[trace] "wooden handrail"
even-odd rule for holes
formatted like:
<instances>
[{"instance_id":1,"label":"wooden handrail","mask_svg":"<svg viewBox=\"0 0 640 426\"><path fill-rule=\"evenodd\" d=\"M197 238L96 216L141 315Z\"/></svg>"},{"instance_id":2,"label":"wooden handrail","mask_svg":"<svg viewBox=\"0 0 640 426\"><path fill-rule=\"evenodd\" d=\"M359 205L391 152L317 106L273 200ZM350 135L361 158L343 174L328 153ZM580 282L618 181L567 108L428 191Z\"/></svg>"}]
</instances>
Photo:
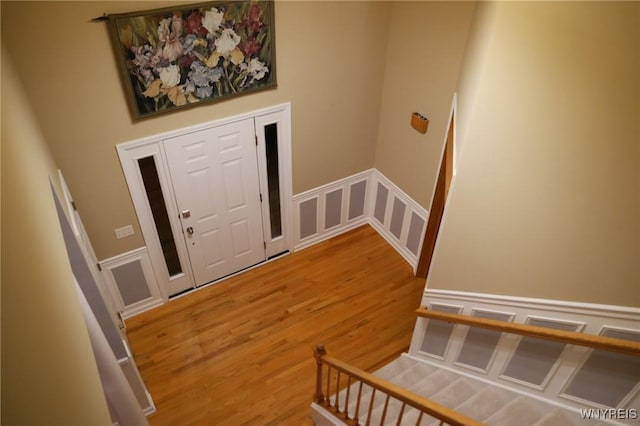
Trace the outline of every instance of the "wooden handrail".
<instances>
[{"instance_id":1,"label":"wooden handrail","mask_svg":"<svg viewBox=\"0 0 640 426\"><path fill-rule=\"evenodd\" d=\"M315 400L318 404L331 408L329 397L324 395L322 389L323 374L321 367L325 364L350 378L370 386L374 389L373 393L377 391L394 398L407 405L438 419L447 424L457 426L482 426L482 423L444 406L436 403L385 380L379 378L358 368L327 355L324 346L318 345L313 353L318 365ZM360 405L361 387L358 392L357 406ZM336 392L336 406L338 405L338 392ZM345 400L346 410L349 401ZM370 405L369 412L370 417L372 408ZM326 382L329 383L329 377Z\"/></svg>"},{"instance_id":2,"label":"wooden handrail","mask_svg":"<svg viewBox=\"0 0 640 426\"><path fill-rule=\"evenodd\" d=\"M475 317L459 314L440 312L431 310L425 307L422 307L416 310L418 316L426 318L505 332L561 342L566 343L633 355L637 356L640 355L640 342L568 331L554 329L550 328Z\"/></svg>"}]
</instances>

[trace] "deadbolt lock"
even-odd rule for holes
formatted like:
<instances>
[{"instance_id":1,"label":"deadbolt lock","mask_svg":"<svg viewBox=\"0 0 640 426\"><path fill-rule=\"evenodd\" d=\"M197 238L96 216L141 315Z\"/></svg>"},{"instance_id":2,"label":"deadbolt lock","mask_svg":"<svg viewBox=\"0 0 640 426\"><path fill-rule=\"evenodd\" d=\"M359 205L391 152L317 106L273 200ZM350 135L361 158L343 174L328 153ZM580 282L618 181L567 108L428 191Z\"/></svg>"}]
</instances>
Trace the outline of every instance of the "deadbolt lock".
<instances>
[{"instance_id":1,"label":"deadbolt lock","mask_svg":"<svg viewBox=\"0 0 640 426\"><path fill-rule=\"evenodd\" d=\"M189 226L186 230L188 234L192 235L194 231L193 228L194 227Z\"/></svg>"},{"instance_id":2,"label":"deadbolt lock","mask_svg":"<svg viewBox=\"0 0 640 426\"><path fill-rule=\"evenodd\" d=\"M181 214L183 219L186 219L190 217L191 215L190 210L183 210Z\"/></svg>"}]
</instances>

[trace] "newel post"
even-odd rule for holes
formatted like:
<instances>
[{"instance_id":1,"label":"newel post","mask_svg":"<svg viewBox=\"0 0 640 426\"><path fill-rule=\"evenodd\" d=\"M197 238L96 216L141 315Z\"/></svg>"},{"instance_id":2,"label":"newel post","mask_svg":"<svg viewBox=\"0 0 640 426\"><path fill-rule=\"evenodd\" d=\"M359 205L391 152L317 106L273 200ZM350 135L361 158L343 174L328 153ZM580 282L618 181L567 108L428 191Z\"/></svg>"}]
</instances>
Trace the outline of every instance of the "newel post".
<instances>
[{"instance_id":1,"label":"newel post","mask_svg":"<svg viewBox=\"0 0 640 426\"><path fill-rule=\"evenodd\" d=\"M314 350L314 357L316 361L317 367L316 387L316 391L314 397L315 402L319 404L323 404L325 399L322 390L322 357L327 353L323 344L318 344Z\"/></svg>"}]
</instances>

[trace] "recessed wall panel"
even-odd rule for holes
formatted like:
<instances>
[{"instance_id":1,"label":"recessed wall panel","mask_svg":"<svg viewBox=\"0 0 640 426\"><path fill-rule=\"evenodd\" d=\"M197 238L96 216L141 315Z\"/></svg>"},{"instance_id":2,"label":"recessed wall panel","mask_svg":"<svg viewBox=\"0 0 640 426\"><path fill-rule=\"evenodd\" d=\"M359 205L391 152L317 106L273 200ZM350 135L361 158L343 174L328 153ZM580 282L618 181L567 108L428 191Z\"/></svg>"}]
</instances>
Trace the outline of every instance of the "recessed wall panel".
<instances>
[{"instance_id":1,"label":"recessed wall panel","mask_svg":"<svg viewBox=\"0 0 640 426\"><path fill-rule=\"evenodd\" d=\"M558 360L566 345L564 343L523 336L520 341L511 359L501 375L538 386L542 386L545 380ZM567 331L576 331L577 325L549 320L530 318L526 323L530 325L550 328Z\"/></svg>"},{"instance_id":2,"label":"recessed wall panel","mask_svg":"<svg viewBox=\"0 0 640 426\"><path fill-rule=\"evenodd\" d=\"M617 407L634 388L636 384L640 379L640 357L624 354L601 350L594 350L585 363L576 374L565 389L564 393L582 399L611 407ZM602 334L603 336L640 342L640 333L623 330L607 329Z\"/></svg>"},{"instance_id":3,"label":"recessed wall panel","mask_svg":"<svg viewBox=\"0 0 640 426\"><path fill-rule=\"evenodd\" d=\"M420 350L426 353L439 357L444 357L452 333L454 328L454 324L445 321L429 319L426 328ZM446 306L433 304L429 309L440 312L459 314L462 310L462 307Z\"/></svg>"},{"instance_id":4,"label":"recessed wall panel","mask_svg":"<svg viewBox=\"0 0 640 426\"><path fill-rule=\"evenodd\" d=\"M414 212L412 212L406 246L410 252L417 256L418 254L419 247L423 232L425 221L418 215Z\"/></svg>"},{"instance_id":5,"label":"recessed wall panel","mask_svg":"<svg viewBox=\"0 0 640 426\"><path fill-rule=\"evenodd\" d=\"M329 229L334 227L340 225L341 221L342 211L342 189L338 189L333 191L326 194L325 203L325 229Z\"/></svg>"},{"instance_id":6,"label":"recessed wall panel","mask_svg":"<svg viewBox=\"0 0 640 426\"><path fill-rule=\"evenodd\" d=\"M299 204L300 223L300 238L303 239L310 236L317 234L317 205L318 201L316 197L305 201L304 201Z\"/></svg>"},{"instance_id":7,"label":"recessed wall panel","mask_svg":"<svg viewBox=\"0 0 640 426\"><path fill-rule=\"evenodd\" d=\"M374 211L374 216L381 224L385 224L385 218L386 208L389 191L384 185L378 183L376 194L375 204Z\"/></svg>"},{"instance_id":8,"label":"recessed wall panel","mask_svg":"<svg viewBox=\"0 0 640 426\"><path fill-rule=\"evenodd\" d=\"M403 225L403 221L406 207L406 204L396 197L394 200L391 219L390 232L398 239L400 239Z\"/></svg>"},{"instance_id":9,"label":"recessed wall panel","mask_svg":"<svg viewBox=\"0 0 640 426\"><path fill-rule=\"evenodd\" d=\"M348 214L348 221L353 219L364 215L364 211L366 195L366 190L367 180L350 185L349 209Z\"/></svg>"},{"instance_id":10,"label":"recessed wall panel","mask_svg":"<svg viewBox=\"0 0 640 426\"><path fill-rule=\"evenodd\" d=\"M486 371L498 345L502 333L498 331L485 329L476 327L470 327L466 335L463 345L456 362L470 366L481 370ZM474 311L472 315L479 318L503 321L509 321L513 315L508 313L501 313L481 311Z\"/></svg>"},{"instance_id":11,"label":"recessed wall panel","mask_svg":"<svg viewBox=\"0 0 640 426\"><path fill-rule=\"evenodd\" d=\"M116 284L124 304L126 306L136 303L151 297L151 294L147 285L141 263L136 261L115 267L111 270Z\"/></svg>"}]
</instances>

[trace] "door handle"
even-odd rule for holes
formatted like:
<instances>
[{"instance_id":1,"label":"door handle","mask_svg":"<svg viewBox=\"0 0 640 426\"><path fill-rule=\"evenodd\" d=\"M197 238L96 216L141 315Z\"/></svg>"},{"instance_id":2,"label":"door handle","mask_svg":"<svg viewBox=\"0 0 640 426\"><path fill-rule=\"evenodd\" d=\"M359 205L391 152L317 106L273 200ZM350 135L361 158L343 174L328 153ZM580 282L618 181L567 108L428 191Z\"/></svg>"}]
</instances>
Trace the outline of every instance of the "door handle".
<instances>
[{"instance_id":1,"label":"door handle","mask_svg":"<svg viewBox=\"0 0 640 426\"><path fill-rule=\"evenodd\" d=\"M188 234L192 235L194 231L193 228L194 227L189 226L186 230Z\"/></svg>"}]
</instances>

